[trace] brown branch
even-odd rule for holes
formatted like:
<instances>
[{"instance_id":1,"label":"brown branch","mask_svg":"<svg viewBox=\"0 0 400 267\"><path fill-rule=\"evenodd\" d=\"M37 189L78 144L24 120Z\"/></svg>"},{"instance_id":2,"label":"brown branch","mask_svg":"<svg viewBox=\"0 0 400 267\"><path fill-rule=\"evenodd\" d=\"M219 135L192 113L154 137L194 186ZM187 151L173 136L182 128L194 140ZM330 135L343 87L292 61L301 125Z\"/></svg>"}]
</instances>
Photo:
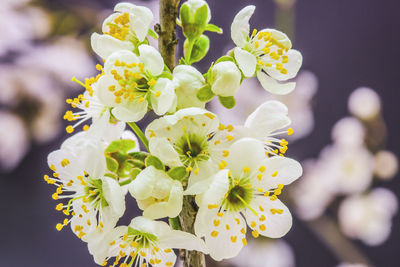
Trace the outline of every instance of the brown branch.
<instances>
[{"instance_id":1,"label":"brown branch","mask_svg":"<svg viewBox=\"0 0 400 267\"><path fill-rule=\"evenodd\" d=\"M175 66L176 62L176 47L177 43L176 32L176 21L178 13L178 7L180 0L160 0L160 25L156 25L155 29L159 36L159 49L165 63L171 71L172 71Z\"/></svg>"}]
</instances>

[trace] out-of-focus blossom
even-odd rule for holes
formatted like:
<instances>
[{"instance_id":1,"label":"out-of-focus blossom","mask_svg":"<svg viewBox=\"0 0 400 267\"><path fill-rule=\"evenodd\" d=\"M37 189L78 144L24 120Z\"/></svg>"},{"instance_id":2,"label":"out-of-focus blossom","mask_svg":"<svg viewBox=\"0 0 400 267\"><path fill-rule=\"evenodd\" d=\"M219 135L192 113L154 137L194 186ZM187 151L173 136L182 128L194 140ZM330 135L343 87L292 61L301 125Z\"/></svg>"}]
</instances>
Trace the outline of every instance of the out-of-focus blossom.
<instances>
[{"instance_id":1,"label":"out-of-focus blossom","mask_svg":"<svg viewBox=\"0 0 400 267\"><path fill-rule=\"evenodd\" d=\"M223 122L227 124L238 125L243 124L247 117L261 104L268 100L277 100L282 102L288 107L289 115L292 121L291 125L295 132L288 139L293 140L303 138L311 132L314 126L314 118L311 105L311 100L317 90L318 81L315 75L309 71L301 71L296 79L296 89L290 94L282 96L266 94L259 83L256 79L245 79L242 84L243 89L238 91L235 96L236 100L236 105L232 110L232 112L227 110L218 103L218 99L213 99L210 103L210 108L217 113Z\"/></svg>"},{"instance_id":2,"label":"out-of-focus blossom","mask_svg":"<svg viewBox=\"0 0 400 267\"><path fill-rule=\"evenodd\" d=\"M339 221L341 229L347 237L360 239L365 243L372 246L380 245L389 237L392 224L391 220L397 211L397 197L390 191L383 188L378 188L365 195L351 196L343 201L339 209Z\"/></svg>"},{"instance_id":3,"label":"out-of-focus blossom","mask_svg":"<svg viewBox=\"0 0 400 267\"><path fill-rule=\"evenodd\" d=\"M365 137L365 131L364 127L358 119L351 117L346 117L339 120L334 126L331 133L332 139L336 142L334 143L340 144L344 146L359 146L363 145Z\"/></svg>"},{"instance_id":4,"label":"out-of-focus blossom","mask_svg":"<svg viewBox=\"0 0 400 267\"><path fill-rule=\"evenodd\" d=\"M368 188L372 181L373 176L374 164L373 157L369 151L363 146L346 146L336 144L328 146L322 150L319 159L324 169L325 175L323 176L327 181L332 192L339 194L351 194L361 192Z\"/></svg>"},{"instance_id":5,"label":"out-of-focus blossom","mask_svg":"<svg viewBox=\"0 0 400 267\"><path fill-rule=\"evenodd\" d=\"M49 32L50 27L47 16L41 9L33 7L23 6L29 1L16 1L6 0L1 2L0 9L0 56L5 55L8 51L12 50L14 51L23 49L27 47L28 41L40 37L42 37Z\"/></svg>"},{"instance_id":6,"label":"out-of-focus blossom","mask_svg":"<svg viewBox=\"0 0 400 267\"><path fill-rule=\"evenodd\" d=\"M61 128L61 123L59 119L63 106L62 94L57 88L51 78L39 69L21 67L17 66L3 65L0 69L0 78L4 77L7 82L0 85L0 103L4 106L14 110L25 122L27 128L34 139L40 143L48 141L57 136Z\"/></svg>"},{"instance_id":7,"label":"out-of-focus blossom","mask_svg":"<svg viewBox=\"0 0 400 267\"><path fill-rule=\"evenodd\" d=\"M398 161L397 156L393 153L389 151L385 150L382 150L375 154L375 173L378 178L385 180L393 178L396 174L398 170Z\"/></svg>"},{"instance_id":8,"label":"out-of-focus blossom","mask_svg":"<svg viewBox=\"0 0 400 267\"><path fill-rule=\"evenodd\" d=\"M10 113L4 111L0 111L0 169L7 171L12 169L20 162L27 151L29 146L28 137L26 129L22 120L17 116Z\"/></svg>"},{"instance_id":9,"label":"out-of-focus blossom","mask_svg":"<svg viewBox=\"0 0 400 267\"><path fill-rule=\"evenodd\" d=\"M379 97L377 93L373 90L369 88L365 87L361 87L352 92L349 98L348 103L348 108L351 113L355 116L363 120L367 120L373 118L380 112L381 106L381 102Z\"/></svg>"},{"instance_id":10,"label":"out-of-focus blossom","mask_svg":"<svg viewBox=\"0 0 400 267\"><path fill-rule=\"evenodd\" d=\"M41 70L49 75L53 75L59 80L67 84L71 84L71 78L75 75L79 75L79 78L85 78L93 75L94 63L88 54L83 43L76 39L71 37L64 37L58 39L52 43L33 47L26 51L25 54L18 59L18 64L25 67Z\"/></svg>"},{"instance_id":11,"label":"out-of-focus blossom","mask_svg":"<svg viewBox=\"0 0 400 267\"><path fill-rule=\"evenodd\" d=\"M316 160L308 160L301 163L302 164L304 171L303 175L297 184L290 192L292 197L295 201L297 215L304 220L311 220L317 218L323 213L334 197L334 194L330 190L327 179L325 179L326 173L322 165Z\"/></svg>"},{"instance_id":12,"label":"out-of-focus blossom","mask_svg":"<svg viewBox=\"0 0 400 267\"><path fill-rule=\"evenodd\" d=\"M267 240L261 239L263 240L256 240L251 242L245 247L243 249L239 255L231 260L230 259L227 263L237 267L247 266L250 267L295 267L295 259L294 254L291 247L285 241L281 239L274 241Z\"/></svg>"}]
</instances>

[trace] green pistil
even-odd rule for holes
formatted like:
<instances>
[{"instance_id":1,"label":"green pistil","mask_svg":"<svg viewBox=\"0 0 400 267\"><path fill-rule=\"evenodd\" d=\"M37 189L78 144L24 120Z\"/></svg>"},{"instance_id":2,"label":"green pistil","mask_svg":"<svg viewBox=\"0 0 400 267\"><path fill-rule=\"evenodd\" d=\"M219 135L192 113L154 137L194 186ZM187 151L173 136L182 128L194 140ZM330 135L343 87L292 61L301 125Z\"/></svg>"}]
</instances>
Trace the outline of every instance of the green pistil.
<instances>
[{"instance_id":1,"label":"green pistil","mask_svg":"<svg viewBox=\"0 0 400 267\"><path fill-rule=\"evenodd\" d=\"M175 143L175 148L179 155L182 162L187 166L191 166L191 167L195 166L197 162L201 161L208 160L209 157L208 152L208 145L207 138L196 134L188 133L184 127L184 135L179 139L177 143Z\"/></svg>"},{"instance_id":2,"label":"green pistil","mask_svg":"<svg viewBox=\"0 0 400 267\"><path fill-rule=\"evenodd\" d=\"M143 232L130 227L129 226L128 231L129 240L137 243L140 248L147 248L153 243L157 242L158 238L154 235L150 233Z\"/></svg>"},{"instance_id":3,"label":"green pistil","mask_svg":"<svg viewBox=\"0 0 400 267\"><path fill-rule=\"evenodd\" d=\"M223 204L225 209L236 212L240 211L247 208L253 212L257 215L256 211L250 207L249 203L250 203L253 197L253 191L251 187L249 178L246 177L236 181L231 178L230 188L226 197Z\"/></svg>"}]
</instances>

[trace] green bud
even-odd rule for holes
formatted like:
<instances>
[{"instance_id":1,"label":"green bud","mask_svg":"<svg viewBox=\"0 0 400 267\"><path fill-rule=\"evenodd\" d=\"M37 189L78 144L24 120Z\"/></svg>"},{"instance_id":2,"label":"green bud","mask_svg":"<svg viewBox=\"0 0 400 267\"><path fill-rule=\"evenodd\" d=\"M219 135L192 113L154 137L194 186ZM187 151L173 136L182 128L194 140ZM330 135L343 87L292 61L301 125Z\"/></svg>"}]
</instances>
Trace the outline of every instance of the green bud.
<instances>
[{"instance_id":1,"label":"green bud","mask_svg":"<svg viewBox=\"0 0 400 267\"><path fill-rule=\"evenodd\" d=\"M205 57L208 52L210 44L210 41L208 37L204 35L201 35L194 43L191 51L191 55L188 58L191 60L187 63L191 64L199 61ZM184 44L185 54L189 47L190 43L189 39L186 39Z\"/></svg>"},{"instance_id":2,"label":"green bud","mask_svg":"<svg viewBox=\"0 0 400 267\"><path fill-rule=\"evenodd\" d=\"M224 33L223 32L222 28L219 27L213 24L208 24L205 29L205 31L215 32L220 34Z\"/></svg>"}]
</instances>

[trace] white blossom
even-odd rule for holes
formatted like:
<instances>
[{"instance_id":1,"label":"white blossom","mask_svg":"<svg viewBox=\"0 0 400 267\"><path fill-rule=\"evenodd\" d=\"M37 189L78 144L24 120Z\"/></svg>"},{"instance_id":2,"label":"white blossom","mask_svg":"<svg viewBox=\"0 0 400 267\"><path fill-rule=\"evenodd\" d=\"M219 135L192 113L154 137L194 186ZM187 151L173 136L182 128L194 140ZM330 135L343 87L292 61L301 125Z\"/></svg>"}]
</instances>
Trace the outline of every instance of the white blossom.
<instances>
[{"instance_id":1,"label":"white blossom","mask_svg":"<svg viewBox=\"0 0 400 267\"><path fill-rule=\"evenodd\" d=\"M256 75L264 89L275 94L289 94L295 87L295 82L279 83L295 77L302 63L302 56L297 50L291 49L292 45L288 37L283 33L273 29L264 29L260 31L254 30L250 37L250 27L249 22L250 18L254 12L255 6L250 5L242 9L235 17L231 27L231 36L233 41L237 46L234 50L234 56L239 66L245 77L252 77Z\"/></svg>"},{"instance_id":2,"label":"white blossom","mask_svg":"<svg viewBox=\"0 0 400 267\"><path fill-rule=\"evenodd\" d=\"M280 156L266 158L263 145L259 140L250 138L242 138L234 143L229 150L229 155L226 159L226 168L217 173L207 191L198 199L199 209L195 224L196 236L205 237L206 244L210 251L210 255L213 259L218 260L235 257L246 244L246 223L252 230L252 235L256 238L261 235L273 238L280 238L288 232L292 224L292 218L288 209L278 198L284 186L291 183L301 176L302 169L299 163L295 160Z\"/></svg>"},{"instance_id":3,"label":"white blossom","mask_svg":"<svg viewBox=\"0 0 400 267\"><path fill-rule=\"evenodd\" d=\"M210 77L211 89L214 94L225 97L235 95L240 86L241 80L241 74L239 70L236 66L236 64L230 61L225 61L215 64L212 68Z\"/></svg>"},{"instance_id":4,"label":"white blossom","mask_svg":"<svg viewBox=\"0 0 400 267\"><path fill-rule=\"evenodd\" d=\"M355 116L363 120L371 119L375 117L379 114L381 107L381 101L379 95L372 89L365 87L360 87L352 92L348 100L348 108L351 113Z\"/></svg>"},{"instance_id":5,"label":"white blossom","mask_svg":"<svg viewBox=\"0 0 400 267\"><path fill-rule=\"evenodd\" d=\"M397 174L398 170L398 160L396 155L392 152L385 150L381 150L375 154L374 159L375 164L374 165L375 167L374 172L377 176L379 178L383 180L387 180L392 178Z\"/></svg>"}]
</instances>

